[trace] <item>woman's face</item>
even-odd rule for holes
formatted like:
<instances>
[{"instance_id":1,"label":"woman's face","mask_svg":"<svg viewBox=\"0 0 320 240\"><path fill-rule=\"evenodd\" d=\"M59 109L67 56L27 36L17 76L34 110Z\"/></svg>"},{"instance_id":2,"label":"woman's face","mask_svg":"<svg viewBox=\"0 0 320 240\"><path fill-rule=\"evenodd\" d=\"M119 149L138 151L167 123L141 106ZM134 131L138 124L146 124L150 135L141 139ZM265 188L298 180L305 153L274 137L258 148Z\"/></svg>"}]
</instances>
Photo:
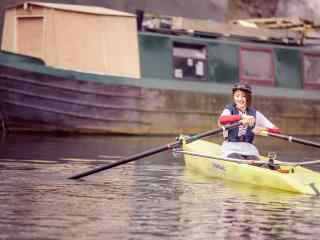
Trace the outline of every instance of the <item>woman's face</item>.
<instances>
[{"instance_id":1,"label":"woman's face","mask_svg":"<svg viewBox=\"0 0 320 240\"><path fill-rule=\"evenodd\" d=\"M242 111L245 111L247 107L247 101L245 92L241 90L236 90L233 95L233 98L235 105L236 103L236 107Z\"/></svg>"}]
</instances>

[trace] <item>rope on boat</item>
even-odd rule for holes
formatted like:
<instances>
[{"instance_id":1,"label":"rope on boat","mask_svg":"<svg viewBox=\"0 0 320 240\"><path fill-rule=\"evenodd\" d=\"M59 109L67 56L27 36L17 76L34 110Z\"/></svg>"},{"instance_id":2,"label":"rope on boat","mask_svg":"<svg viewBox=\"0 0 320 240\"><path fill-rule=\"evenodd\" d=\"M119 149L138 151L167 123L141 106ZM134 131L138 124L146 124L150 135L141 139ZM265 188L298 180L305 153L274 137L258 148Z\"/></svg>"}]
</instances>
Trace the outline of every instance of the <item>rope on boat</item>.
<instances>
[{"instance_id":1,"label":"rope on boat","mask_svg":"<svg viewBox=\"0 0 320 240\"><path fill-rule=\"evenodd\" d=\"M1 115L1 122L2 136L6 136L7 131L6 126L5 120L5 116L2 110L3 109L0 109Z\"/></svg>"},{"instance_id":2,"label":"rope on boat","mask_svg":"<svg viewBox=\"0 0 320 240\"><path fill-rule=\"evenodd\" d=\"M5 121L6 120L2 119L2 130L4 135L6 135L6 126Z\"/></svg>"},{"instance_id":3,"label":"rope on boat","mask_svg":"<svg viewBox=\"0 0 320 240\"><path fill-rule=\"evenodd\" d=\"M210 159L221 160L239 163L250 164L268 164L268 161L258 160L246 160L231 158L222 157L218 156L211 156L194 152L185 151L179 150L175 150L176 153L180 153L188 155L196 156ZM319 164L320 162L320 160L312 160L314 161L296 162L286 162L278 161L273 163L274 165L291 166L301 166L306 165Z\"/></svg>"}]
</instances>

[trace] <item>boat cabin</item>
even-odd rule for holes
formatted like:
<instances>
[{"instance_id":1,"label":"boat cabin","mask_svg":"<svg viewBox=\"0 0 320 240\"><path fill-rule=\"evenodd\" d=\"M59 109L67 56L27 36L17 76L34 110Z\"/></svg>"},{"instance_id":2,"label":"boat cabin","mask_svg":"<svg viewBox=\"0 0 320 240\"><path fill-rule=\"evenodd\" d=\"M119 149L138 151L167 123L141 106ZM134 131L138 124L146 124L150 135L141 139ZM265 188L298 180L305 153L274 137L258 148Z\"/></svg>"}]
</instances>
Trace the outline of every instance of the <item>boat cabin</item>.
<instances>
[{"instance_id":1,"label":"boat cabin","mask_svg":"<svg viewBox=\"0 0 320 240\"><path fill-rule=\"evenodd\" d=\"M19 5L6 8L1 49L7 51L31 56L39 58L43 60L47 66L84 72L140 78L140 70L137 31L135 15L127 13L99 7L84 6L67 4L44 3L38 2L26 2Z\"/></svg>"},{"instance_id":2,"label":"boat cabin","mask_svg":"<svg viewBox=\"0 0 320 240\"><path fill-rule=\"evenodd\" d=\"M145 27L147 30L140 33L139 39L140 43L140 53L143 77L163 79L188 80L203 82L208 82L232 84L240 81L262 86L301 89L320 89L320 35L315 31L306 34L305 30L295 31L288 29L281 29L255 28L215 23L211 21L171 18L171 22L166 21L164 26L147 23ZM294 26L305 24L302 20L291 22L287 19L281 20Z\"/></svg>"},{"instance_id":3,"label":"boat cabin","mask_svg":"<svg viewBox=\"0 0 320 240\"><path fill-rule=\"evenodd\" d=\"M184 84L189 81L230 84L238 82L246 82L259 86L276 87L298 89L320 89L320 35L313 24L300 19L263 20L259 19L252 21L235 21L231 23L221 24L211 21L186 19L178 17L156 17L141 13L136 15L99 7L93 7L77 5L31 2L10 7L6 10L3 34L2 50L32 56L42 59L47 66L81 72L134 78L155 79L156 81L171 80L177 85ZM294 27L294 31L288 26Z\"/></svg>"}]
</instances>

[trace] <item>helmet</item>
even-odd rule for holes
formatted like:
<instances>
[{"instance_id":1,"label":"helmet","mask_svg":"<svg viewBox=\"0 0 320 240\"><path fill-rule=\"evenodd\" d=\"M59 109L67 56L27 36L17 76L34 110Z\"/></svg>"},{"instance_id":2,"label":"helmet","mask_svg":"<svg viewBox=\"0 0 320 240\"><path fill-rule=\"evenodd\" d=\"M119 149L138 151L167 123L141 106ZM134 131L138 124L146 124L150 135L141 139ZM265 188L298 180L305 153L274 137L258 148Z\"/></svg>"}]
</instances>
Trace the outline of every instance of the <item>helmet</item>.
<instances>
[{"instance_id":1,"label":"helmet","mask_svg":"<svg viewBox=\"0 0 320 240\"><path fill-rule=\"evenodd\" d=\"M252 93L252 90L250 85L246 83L238 83L240 84L235 84L233 88L232 89L233 94L236 90L241 90L245 91L249 93Z\"/></svg>"}]
</instances>

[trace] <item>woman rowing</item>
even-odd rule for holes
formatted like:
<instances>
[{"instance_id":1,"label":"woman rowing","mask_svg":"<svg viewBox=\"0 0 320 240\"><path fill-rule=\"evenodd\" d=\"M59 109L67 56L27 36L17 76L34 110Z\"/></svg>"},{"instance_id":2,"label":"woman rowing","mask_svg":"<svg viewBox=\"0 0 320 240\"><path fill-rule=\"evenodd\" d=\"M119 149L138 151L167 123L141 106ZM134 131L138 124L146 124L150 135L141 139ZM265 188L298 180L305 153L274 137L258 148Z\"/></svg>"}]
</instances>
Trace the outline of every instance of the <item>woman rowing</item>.
<instances>
[{"instance_id":1,"label":"woman rowing","mask_svg":"<svg viewBox=\"0 0 320 240\"><path fill-rule=\"evenodd\" d=\"M259 152L253 144L254 136L257 135L266 130L275 133L280 133L279 129L260 112L251 106L252 92L250 85L241 83L235 85L232 90L233 103L226 106L219 118L219 124L223 126L239 121L243 124L238 127L228 130L228 132L224 132L224 137L225 141L222 145L222 152L223 156L232 158L256 160L259 159Z\"/></svg>"}]
</instances>

